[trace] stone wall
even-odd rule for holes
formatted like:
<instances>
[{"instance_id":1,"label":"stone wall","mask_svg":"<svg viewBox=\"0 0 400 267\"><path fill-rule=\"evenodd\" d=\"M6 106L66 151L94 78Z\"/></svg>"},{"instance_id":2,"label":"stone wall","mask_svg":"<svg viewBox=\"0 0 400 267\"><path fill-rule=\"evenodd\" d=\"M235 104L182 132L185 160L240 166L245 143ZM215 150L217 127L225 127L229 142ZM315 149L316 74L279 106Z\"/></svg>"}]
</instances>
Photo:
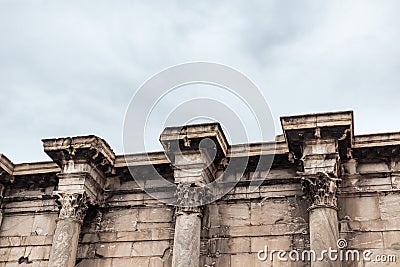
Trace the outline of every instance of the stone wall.
<instances>
[{"instance_id":1,"label":"stone wall","mask_svg":"<svg viewBox=\"0 0 400 267\"><path fill-rule=\"evenodd\" d=\"M346 248L362 251L369 250L375 255L392 255L397 257L397 263L358 262L352 261L342 262L341 266L399 266L400 259L400 134L383 134L356 136L352 134L352 113L295 116L281 119L285 136L277 138L275 150L259 150L259 144L251 145L248 151L242 146L228 146L219 135L217 145L219 159L210 162L206 172L198 171L198 165L191 166L196 176L186 178L185 172L177 173L171 163L181 164L171 150L151 154L151 163L164 178L172 182L178 177L184 183L193 179L198 185L214 179L213 170L222 171L224 159L238 157L248 154L250 158L245 172L231 174L240 179L234 188L220 199L195 210L181 209L163 203L144 192L132 177L132 173L145 177L148 184L157 189L157 184L147 170L149 162L140 154L127 157L115 156L105 141L93 136L45 140L45 151L54 161L23 164L15 164L0 154L1 211L0 216L0 266L172 266L182 262L176 255L176 246L188 255L197 255L195 247L186 251L183 240L173 240L177 232L186 229L184 239L194 241L199 238L200 246L198 259L189 259L200 266L339 266L328 262L281 262L275 253L272 260L260 261L257 254L267 246L269 250L302 251L312 249L321 250L319 241L327 242L336 248L336 234L348 243ZM73 236L53 236L61 222L73 224L79 230L75 242ZM275 158L270 171L254 170L258 157L274 153ZM218 127L207 125L202 128L202 137L194 136L184 142L194 144L208 132L212 138L221 134ZM200 217L201 230L196 230L196 223L177 226L177 216ZM63 192L80 195L79 204L62 202L59 196ZM184 149L198 162L203 163L203 155L190 145ZM66 260L64 265L51 260L51 255L76 255L75 258ZM54 242L65 237L70 238L66 250L55 249ZM174 129L168 129L162 139L166 148L173 138ZM261 187L250 191L249 182L261 180ZM76 252L67 251L76 246ZM329 240L318 240L318 235L322 237ZM196 133L199 128L188 129ZM309 217L314 210L317 216ZM310 123L320 120L319 124Z\"/></svg>"}]
</instances>

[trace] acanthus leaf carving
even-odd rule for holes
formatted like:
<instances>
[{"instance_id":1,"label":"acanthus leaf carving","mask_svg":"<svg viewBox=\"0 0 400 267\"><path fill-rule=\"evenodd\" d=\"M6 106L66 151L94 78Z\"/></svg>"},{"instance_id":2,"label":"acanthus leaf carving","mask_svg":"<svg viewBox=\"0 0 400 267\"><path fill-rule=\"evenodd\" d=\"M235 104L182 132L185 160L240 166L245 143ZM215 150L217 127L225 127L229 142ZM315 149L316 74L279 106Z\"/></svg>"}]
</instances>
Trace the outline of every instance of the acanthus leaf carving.
<instances>
[{"instance_id":1,"label":"acanthus leaf carving","mask_svg":"<svg viewBox=\"0 0 400 267\"><path fill-rule=\"evenodd\" d=\"M60 205L59 219L63 219L70 218L79 222L82 223L87 211L89 202L89 198L85 192L80 193L72 192L56 192L57 201Z\"/></svg>"},{"instance_id":2,"label":"acanthus leaf carving","mask_svg":"<svg viewBox=\"0 0 400 267\"><path fill-rule=\"evenodd\" d=\"M330 177L327 173L319 172L316 176L308 177L302 177L302 189L311 204L309 210L317 207L328 207L337 209L337 201L338 187L341 181L342 180L338 178Z\"/></svg>"},{"instance_id":3,"label":"acanthus leaf carving","mask_svg":"<svg viewBox=\"0 0 400 267\"><path fill-rule=\"evenodd\" d=\"M177 207L177 212L195 213L201 213L201 206L205 203L209 203L212 197L210 189L206 186L199 187L195 186L191 186L190 184L178 184L175 194L176 199L175 204Z\"/></svg>"}]
</instances>

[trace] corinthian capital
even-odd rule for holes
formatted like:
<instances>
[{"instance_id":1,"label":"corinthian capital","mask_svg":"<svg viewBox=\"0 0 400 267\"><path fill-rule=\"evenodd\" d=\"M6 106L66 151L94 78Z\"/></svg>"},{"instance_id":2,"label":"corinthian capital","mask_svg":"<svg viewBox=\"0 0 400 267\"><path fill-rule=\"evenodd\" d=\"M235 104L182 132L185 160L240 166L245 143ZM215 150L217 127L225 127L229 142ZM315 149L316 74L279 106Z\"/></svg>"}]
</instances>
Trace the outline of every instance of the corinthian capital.
<instances>
[{"instance_id":1,"label":"corinthian capital","mask_svg":"<svg viewBox=\"0 0 400 267\"><path fill-rule=\"evenodd\" d=\"M330 177L328 174L319 172L316 176L310 177L302 177L302 189L311 204L309 209L320 207L326 207L333 208L337 209L337 200L338 186L341 180L341 179Z\"/></svg>"},{"instance_id":2,"label":"corinthian capital","mask_svg":"<svg viewBox=\"0 0 400 267\"><path fill-rule=\"evenodd\" d=\"M85 216L88 208L89 200L85 192L80 193L62 192L56 192L57 199L58 197L57 201L60 205L59 219L65 219L70 218L79 222L82 223Z\"/></svg>"},{"instance_id":3,"label":"corinthian capital","mask_svg":"<svg viewBox=\"0 0 400 267\"><path fill-rule=\"evenodd\" d=\"M201 213L201 207L204 203L208 203L211 198L211 193L209 188L205 186L199 187L192 187L188 184L178 184L175 194L176 199L175 204L177 207L177 213L183 212L190 213Z\"/></svg>"}]
</instances>

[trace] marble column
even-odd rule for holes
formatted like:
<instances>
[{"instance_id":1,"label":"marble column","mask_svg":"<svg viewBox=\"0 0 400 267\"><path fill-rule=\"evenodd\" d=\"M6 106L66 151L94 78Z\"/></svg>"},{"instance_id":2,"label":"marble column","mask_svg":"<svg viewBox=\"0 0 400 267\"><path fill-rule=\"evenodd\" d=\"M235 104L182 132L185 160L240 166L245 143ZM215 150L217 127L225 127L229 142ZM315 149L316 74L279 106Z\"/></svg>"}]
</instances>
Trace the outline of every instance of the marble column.
<instances>
[{"instance_id":1,"label":"marble column","mask_svg":"<svg viewBox=\"0 0 400 267\"><path fill-rule=\"evenodd\" d=\"M331 177L324 173L318 175L313 177L302 178L303 189L307 195L311 205L308 210L309 214L310 240L310 250L315 252L318 261L312 261L310 266L321 267L329 266L338 267L342 265L339 259L335 260L331 260L328 254L322 251L337 250L337 241L339 238L339 233L337 211L337 198L336 196L338 183L340 182L340 179ZM333 254L334 256L339 254ZM323 260L321 259L323 254Z\"/></svg>"},{"instance_id":2,"label":"marble column","mask_svg":"<svg viewBox=\"0 0 400 267\"><path fill-rule=\"evenodd\" d=\"M76 257L81 226L88 207L88 199L86 193L82 192L76 193L57 192L56 194L61 207L60 210L59 217L57 220L56 227L53 239L53 244L50 252L49 267L71 267L75 266Z\"/></svg>"},{"instance_id":3,"label":"marble column","mask_svg":"<svg viewBox=\"0 0 400 267\"><path fill-rule=\"evenodd\" d=\"M49 263L49 267L69 267L75 266L80 230L84 218L89 204L102 205L104 198L104 189L106 182L106 177L112 172L115 159L115 155L108 144L102 139L96 136L91 135L84 136L49 139L42 140L45 151L60 168L61 172L57 174L58 178L58 182L57 189L54 193L60 206L59 218L57 219L55 232L51 249Z\"/></svg>"},{"instance_id":4,"label":"marble column","mask_svg":"<svg viewBox=\"0 0 400 267\"><path fill-rule=\"evenodd\" d=\"M181 183L177 185L176 197L177 197L175 218L176 216L175 226L174 241L172 267L183 267L188 266L195 267L199 267L200 249L201 221L202 215L202 206L196 206L206 200L209 195L206 187L200 186L192 187L191 184Z\"/></svg>"},{"instance_id":5,"label":"marble column","mask_svg":"<svg viewBox=\"0 0 400 267\"><path fill-rule=\"evenodd\" d=\"M173 253L172 266L177 267L187 267L185 266L199 267L200 249L201 218L202 214L200 208L177 208L176 216Z\"/></svg>"},{"instance_id":6,"label":"marble column","mask_svg":"<svg viewBox=\"0 0 400 267\"><path fill-rule=\"evenodd\" d=\"M211 183L215 180L218 169L222 170L224 166L220 163L225 160L228 150L229 145L220 125L216 123L203 124L173 127L166 127L160 136L160 141L164 148L167 157L171 164L174 171L174 182L177 186L174 199L176 211L175 216L175 227L172 266L177 267L198 267L200 263L200 246L202 215L202 208L213 200L211 189L207 185Z\"/></svg>"}]
</instances>

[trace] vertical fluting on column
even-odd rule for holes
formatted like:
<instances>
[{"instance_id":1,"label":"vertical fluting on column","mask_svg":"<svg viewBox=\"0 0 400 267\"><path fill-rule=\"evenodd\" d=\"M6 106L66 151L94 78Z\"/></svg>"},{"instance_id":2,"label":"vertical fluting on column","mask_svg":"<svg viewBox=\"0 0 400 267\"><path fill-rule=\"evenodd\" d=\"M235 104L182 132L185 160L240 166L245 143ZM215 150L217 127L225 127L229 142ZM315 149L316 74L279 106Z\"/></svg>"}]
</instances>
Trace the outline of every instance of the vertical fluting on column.
<instances>
[{"instance_id":1,"label":"vertical fluting on column","mask_svg":"<svg viewBox=\"0 0 400 267\"><path fill-rule=\"evenodd\" d=\"M53 238L53 243L50 254L49 263L49 267L71 267L75 266L76 257L81 226L88 207L88 199L85 192L73 193L58 192L56 195L58 199L57 201L60 205L60 210L58 219L57 219L55 232Z\"/></svg>"},{"instance_id":2,"label":"vertical fluting on column","mask_svg":"<svg viewBox=\"0 0 400 267\"><path fill-rule=\"evenodd\" d=\"M341 266L340 260L333 261L329 258L327 253L324 254L323 251L333 250L337 250L337 241L339 238L339 233L337 211L337 189L340 179L330 177L330 176L324 173L320 173L319 175L312 177L302 178L303 191L305 192L310 203L310 207L308 208L309 214L310 242L310 249L315 253L317 258L321 258L321 255L324 255L324 259L315 262L311 262L311 266L316 266L320 267L329 266Z\"/></svg>"}]
</instances>

